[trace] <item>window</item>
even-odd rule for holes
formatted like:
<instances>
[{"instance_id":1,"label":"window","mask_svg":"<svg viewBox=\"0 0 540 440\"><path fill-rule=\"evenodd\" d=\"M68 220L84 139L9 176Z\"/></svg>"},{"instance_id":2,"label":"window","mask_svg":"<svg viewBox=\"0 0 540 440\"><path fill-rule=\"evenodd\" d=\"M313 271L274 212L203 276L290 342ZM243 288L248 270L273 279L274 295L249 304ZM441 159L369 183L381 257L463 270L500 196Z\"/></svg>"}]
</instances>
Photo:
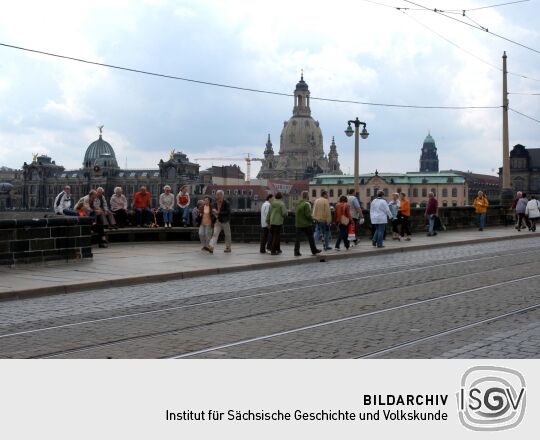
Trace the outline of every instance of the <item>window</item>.
<instances>
[{"instance_id":1,"label":"window","mask_svg":"<svg viewBox=\"0 0 540 440\"><path fill-rule=\"evenodd\" d=\"M316 193L317 195L316 189L313 189L312 192L312 197L316 197L317 196Z\"/></svg>"},{"instance_id":2,"label":"window","mask_svg":"<svg viewBox=\"0 0 540 440\"><path fill-rule=\"evenodd\" d=\"M413 191L413 197L418 197L418 188L414 188Z\"/></svg>"},{"instance_id":3,"label":"window","mask_svg":"<svg viewBox=\"0 0 540 440\"><path fill-rule=\"evenodd\" d=\"M435 197L437 195L436 190L435 188L431 188L431 191L434 195Z\"/></svg>"},{"instance_id":4,"label":"window","mask_svg":"<svg viewBox=\"0 0 540 440\"><path fill-rule=\"evenodd\" d=\"M444 201L443 201L442 205L443 207L447 207L448 206L448 202L446 200Z\"/></svg>"},{"instance_id":5,"label":"window","mask_svg":"<svg viewBox=\"0 0 540 440\"><path fill-rule=\"evenodd\" d=\"M444 197L448 197L448 190L447 188L443 188L442 192L442 196Z\"/></svg>"},{"instance_id":6,"label":"window","mask_svg":"<svg viewBox=\"0 0 540 440\"><path fill-rule=\"evenodd\" d=\"M452 201L452 205L453 207L457 207L458 206L457 201Z\"/></svg>"},{"instance_id":7,"label":"window","mask_svg":"<svg viewBox=\"0 0 540 440\"><path fill-rule=\"evenodd\" d=\"M422 188L422 197L427 197L427 188Z\"/></svg>"},{"instance_id":8,"label":"window","mask_svg":"<svg viewBox=\"0 0 540 440\"><path fill-rule=\"evenodd\" d=\"M457 197L458 195L458 189L455 187L453 187L452 190L452 197Z\"/></svg>"},{"instance_id":9,"label":"window","mask_svg":"<svg viewBox=\"0 0 540 440\"><path fill-rule=\"evenodd\" d=\"M383 191L384 191L384 195L387 196L388 196L389 190L388 192L388 188L384 188Z\"/></svg>"},{"instance_id":10,"label":"window","mask_svg":"<svg viewBox=\"0 0 540 440\"><path fill-rule=\"evenodd\" d=\"M371 190L370 188L366 188L366 195L367 197L371 197Z\"/></svg>"},{"instance_id":11,"label":"window","mask_svg":"<svg viewBox=\"0 0 540 440\"><path fill-rule=\"evenodd\" d=\"M329 192L329 197L334 197L334 189L330 189Z\"/></svg>"},{"instance_id":12,"label":"window","mask_svg":"<svg viewBox=\"0 0 540 440\"><path fill-rule=\"evenodd\" d=\"M343 191L340 187L338 190L338 197L342 195Z\"/></svg>"}]
</instances>

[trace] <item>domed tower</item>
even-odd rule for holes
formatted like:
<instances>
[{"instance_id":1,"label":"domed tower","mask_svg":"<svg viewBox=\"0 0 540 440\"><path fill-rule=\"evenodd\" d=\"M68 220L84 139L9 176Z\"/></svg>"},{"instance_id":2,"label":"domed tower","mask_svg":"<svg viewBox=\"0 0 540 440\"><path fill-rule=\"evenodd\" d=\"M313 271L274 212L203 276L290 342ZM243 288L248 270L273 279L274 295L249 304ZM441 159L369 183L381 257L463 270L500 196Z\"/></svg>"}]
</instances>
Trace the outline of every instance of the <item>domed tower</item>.
<instances>
[{"instance_id":1,"label":"domed tower","mask_svg":"<svg viewBox=\"0 0 540 440\"><path fill-rule=\"evenodd\" d=\"M435 142L429 132L424 141L421 154L420 161L420 172L439 172L439 162Z\"/></svg>"},{"instance_id":2,"label":"domed tower","mask_svg":"<svg viewBox=\"0 0 540 440\"><path fill-rule=\"evenodd\" d=\"M328 160L329 168L328 172L331 174L336 174L340 175L344 173L340 170L340 165L338 159L337 147L335 143L334 137L332 137L332 142L330 146L330 151L328 155Z\"/></svg>"},{"instance_id":3,"label":"domed tower","mask_svg":"<svg viewBox=\"0 0 540 440\"><path fill-rule=\"evenodd\" d=\"M119 169L113 148L109 143L102 139L103 125L98 128L100 129L99 139L91 143L88 147L84 156L83 167L86 169L92 169L96 171L101 171L113 169Z\"/></svg>"},{"instance_id":4,"label":"domed tower","mask_svg":"<svg viewBox=\"0 0 540 440\"><path fill-rule=\"evenodd\" d=\"M296 85L294 92L293 116L285 122L281 133L279 154L271 168L268 159L264 161L258 176L260 178L311 179L314 175L329 172L328 160L324 153L322 132L318 122L312 118L310 107L310 93L308 85L304 80L302 72L300 80Z\"/></svg>"}]
</instances>

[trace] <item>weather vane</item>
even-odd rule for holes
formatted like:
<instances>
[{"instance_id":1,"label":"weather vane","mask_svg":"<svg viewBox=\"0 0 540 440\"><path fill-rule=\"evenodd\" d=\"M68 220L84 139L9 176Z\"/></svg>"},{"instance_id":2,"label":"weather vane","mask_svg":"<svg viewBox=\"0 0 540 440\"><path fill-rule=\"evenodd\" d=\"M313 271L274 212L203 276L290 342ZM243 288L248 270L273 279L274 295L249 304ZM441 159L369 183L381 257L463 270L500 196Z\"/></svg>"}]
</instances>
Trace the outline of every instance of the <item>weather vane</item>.
<instances>
[{"instance_id":1,"label":"weather vane","mask_svg":"<svg viewBox=\"0 0 540 440\"><path fill-rule=\"evenodd\" d=\"M99 126L96 128L98 128L100 133L99 132L100 136L102 136L102 132L103 132L104 125Z\"/></svg>"}]
</instances>

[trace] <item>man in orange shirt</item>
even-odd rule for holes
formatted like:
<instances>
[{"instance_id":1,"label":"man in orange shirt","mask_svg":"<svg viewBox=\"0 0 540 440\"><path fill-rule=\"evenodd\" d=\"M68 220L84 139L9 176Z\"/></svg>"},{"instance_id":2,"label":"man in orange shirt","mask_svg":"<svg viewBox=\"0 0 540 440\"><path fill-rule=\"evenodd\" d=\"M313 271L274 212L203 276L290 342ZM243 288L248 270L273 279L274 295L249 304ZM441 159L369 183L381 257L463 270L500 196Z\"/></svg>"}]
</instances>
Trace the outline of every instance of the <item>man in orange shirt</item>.
<instances>
[{"instance_id":1,"label":"man in orange shirt","mask_svg":"<svg viewBox=\"0 0 540 440\"><path fill-rule=\"evenodd\" d=\"M136 192L133 197L133 210L135 211L136 219L136 226L140 228L143 224L145 227L149 225L152 213L151 212L151 195L147 190L145 186L141 186L139 192Z\"/></svg>"}]
</instances>

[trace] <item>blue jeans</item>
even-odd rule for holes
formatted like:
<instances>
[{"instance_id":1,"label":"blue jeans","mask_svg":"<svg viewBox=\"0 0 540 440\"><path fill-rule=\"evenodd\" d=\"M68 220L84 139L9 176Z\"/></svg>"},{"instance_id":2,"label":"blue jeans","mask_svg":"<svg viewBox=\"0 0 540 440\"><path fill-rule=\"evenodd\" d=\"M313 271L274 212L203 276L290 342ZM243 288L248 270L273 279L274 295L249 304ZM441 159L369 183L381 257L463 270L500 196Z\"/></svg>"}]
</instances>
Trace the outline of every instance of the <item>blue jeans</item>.
<instances>
[{"instance_id":1,"label":"blue jeans","mask_svg":"<svg viewBox=\"0 0 540 440\"><path fill-rule=\"evenodd\" d=\"M138 208L135 210L136 218L136 225L140 225L147 224L151 221L150 220L152 214L149 208Z\"/></svg>"},{"instance_id":2,"label":"blue jeans","mask_svg":"<svg viewBox=\"0 0 540 440\"><path fill-rule=\"evenodd\" d=\"M173 216L173 212L175 212L171 209L161 209L163 216L163 220L165 224L171 224L172 222Z\"/></svg>"},{"instance_id":3,"label":"blue jeans","mask_svg":"<svg viewBox=\"0 0 540 440\"><path fill-rule=\"evenodd\" d=\"M485 226L487 213L482 213L478 215L479 219L479 226L482 230Z\"/></svg>"},{"instance_id":4,"label":"blue jeans","mask_svg":"<svg viewBox=\"0 0 540 440\"><path fill-rule=\"evenodd\" d=\"M63 209L63 214L67 216L79 216L79 213L77 211L70 209Z\"/></svg>"},{"instance_id":5,"label":"blue jeans","mask_svg":"<svg viewBox=\"0 0 540 440\"><path fill-rule=\"evenodd\" d=\"M322 233L324 237L324 249L326 250L330 248L330 225L329 225L325 223L316 221L315 225L314 238L315 243L318 243Z\"/></svg>"},{"instance_id":6,"label":"blue jeans","mask_svg":"<svg viewBox=\"0 0 540 440\"><path fill-rule=\"evenodd\" d=\"M338 226L339 228L339 233L337 241L334 247L339 250L340 246L342 239L345 246L348 250L350 245L348 238L348 225L344 225L340 223Z\"/></svg>"},{"instance_id":7,"label":"blue jeans","mask_svg":"<svg viewBox=\"0 0 540 440\"><path fill-rule=\"evenodd\" d=\"M189 207L181 208L180 206L177 211L179 216L179 217L183 219L183 224L186 225L190 224L190 214Z\"/></svg>"},{"instance_id":8,"label":"blue jeans","mask_svg":"<svg viewBox=\"0 0 540 440\"><path fill-rule=\"evenodd\" d=\"M429 228L428 233L431 235L433 235L434 231L435 219L435 215L431 214L430 216L429 214Z\"/></svg>"},{"instance_id":9,"label":"blue jeans","mask_svg":"<svg viewBox=\"0 0 540 440\"><path fill-rule=\"evenodd\" d=\"M381 247L383 244L384 233L386 228L386 223L381 223L383 224L375 224L375 231L374 235L372 239L376 243L377 247Z\"/></svg>"}]
</instances>

